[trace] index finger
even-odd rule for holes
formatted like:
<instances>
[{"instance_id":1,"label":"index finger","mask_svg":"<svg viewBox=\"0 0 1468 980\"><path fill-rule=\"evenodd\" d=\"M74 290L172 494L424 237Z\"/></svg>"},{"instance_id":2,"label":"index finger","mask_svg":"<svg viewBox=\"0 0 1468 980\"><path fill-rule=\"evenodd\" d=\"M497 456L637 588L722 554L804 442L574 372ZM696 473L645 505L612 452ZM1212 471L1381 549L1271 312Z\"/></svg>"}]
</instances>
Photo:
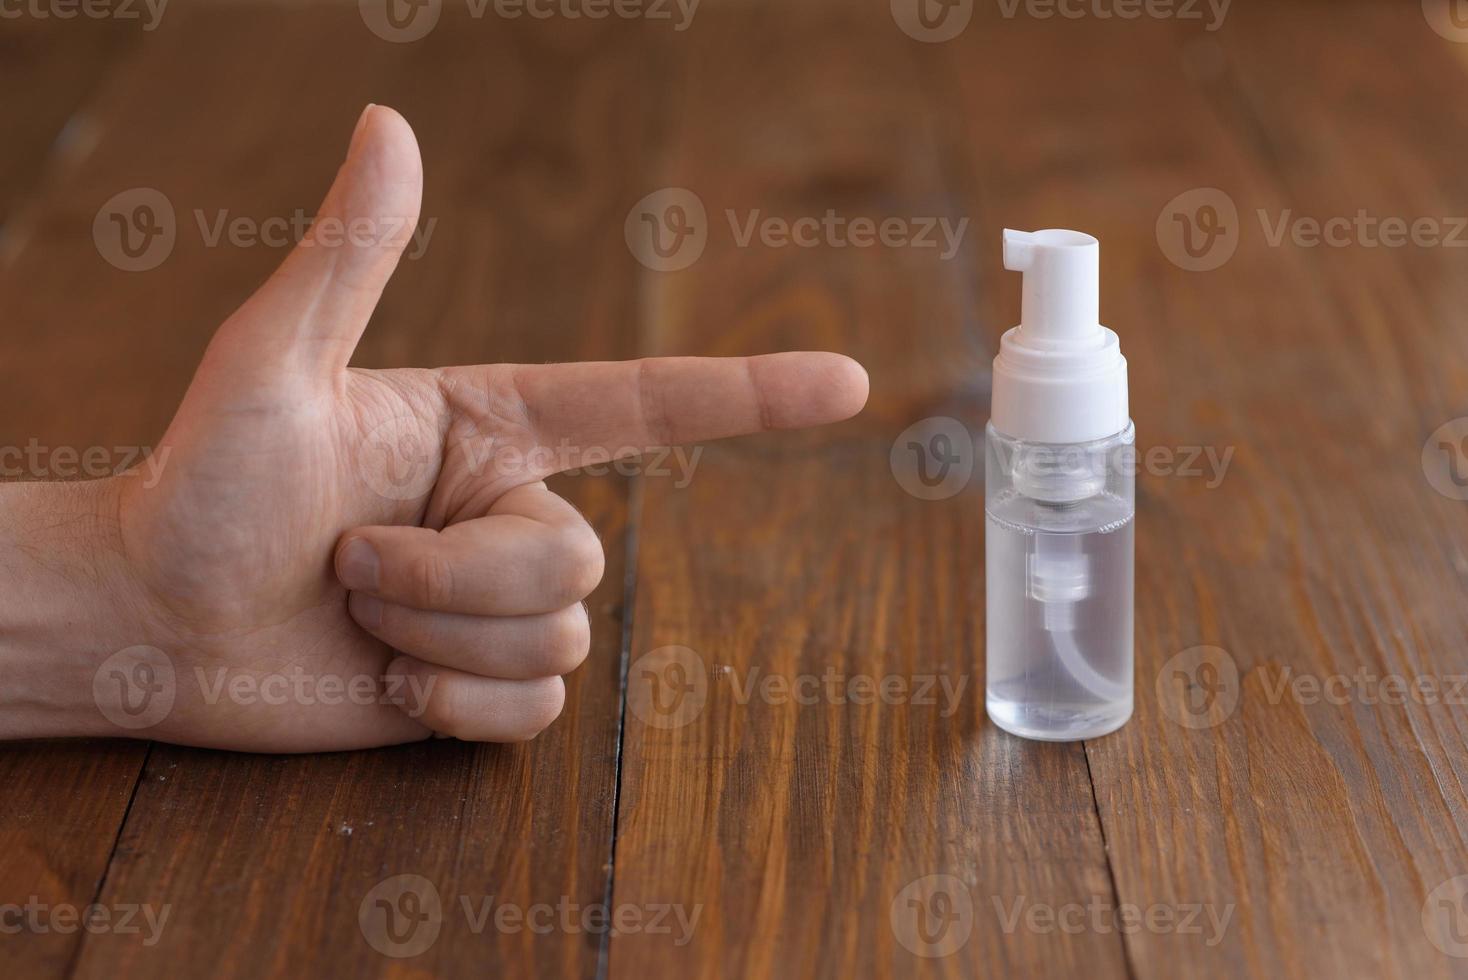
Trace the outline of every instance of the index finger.
<instances>
[{"instance_id":1,"label":"index finger","mask_svg":"<svg viewBox=\"0 0 1468 980\"><path fill-rule=\"evenodd\" d=\"M718 358L676 357L622 361L513 366L516 388L539 443L554 450L555 467L567 469L681 444L767 431L824 425L851 417L863 407L869 390L866 372L856 361L843 355L824 352L789 352L755 356Z\"/></svg>"}]
</instances>

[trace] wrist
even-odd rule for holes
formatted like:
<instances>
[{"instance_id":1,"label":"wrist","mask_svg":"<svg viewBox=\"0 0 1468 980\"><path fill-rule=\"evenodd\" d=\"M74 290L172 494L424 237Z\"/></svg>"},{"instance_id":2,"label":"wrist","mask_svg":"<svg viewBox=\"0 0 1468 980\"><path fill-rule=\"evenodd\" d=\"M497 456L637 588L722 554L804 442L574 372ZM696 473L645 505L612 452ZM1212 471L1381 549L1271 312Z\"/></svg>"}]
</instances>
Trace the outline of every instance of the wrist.
<instances>
[{"instance_id":1,"label":"wrist","mask_svg":"<svg viewBox=\"0 0 1468 980\"><path fill-rule=\"evenodd\" d=\"M99 708L92 684L100 667L117 651L143 641L128 624L136 618L127 613L127 562L121 536L119 483L114 479L67 483L15 483L0 485L0 679L0 739L120 734Z\"/></svg>"}]
</instances>

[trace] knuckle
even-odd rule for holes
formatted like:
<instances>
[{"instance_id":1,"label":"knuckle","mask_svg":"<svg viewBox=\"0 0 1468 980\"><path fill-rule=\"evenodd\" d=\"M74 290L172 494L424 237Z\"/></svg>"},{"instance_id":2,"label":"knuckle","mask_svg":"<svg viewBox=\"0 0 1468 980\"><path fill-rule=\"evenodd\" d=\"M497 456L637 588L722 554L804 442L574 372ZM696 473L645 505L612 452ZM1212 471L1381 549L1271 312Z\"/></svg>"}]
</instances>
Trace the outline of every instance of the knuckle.
<instances>
[{"instance_id":1,"label":"knuckle","mask_svg":"<svg viewBox=\"0 0 1468 980\"><path fill-rule=\"evenodd\" d=\"M472 707L467 698L468 691L452 677L446 677L440 674L435 677L435 684L427 697L422 714L422 721L435 732L455 738L467 738L469 734L467 726L473 715Z\"/></svg>"},{"instance_id":2,"label":"knuckle","mask_svg":"<svg viewBox=\"0 0 1468 980\"><path fill-rule=\"evenodd\" d=\"M454 593L454 577L452 565L445 556L433 551L429 551L415 558L409 568L409 588L420 604L426 608L436 609L447 607L452 601Z\"/></svg>"},{"instance_id":3,"label":"knuckle","mask_svg":"<svg viewBox=\"0 0 1468 980\"><path fill-rule=\"evenodd\" d=\"M569 674L578 668L590 652L591 634L589 618L583 606L578 604L554 615L545 654L545 666L548 672L555 675Z\"/></svg>"},{"instance_id":4,"label":"knuckle","mask_svg":"<svg viewBox=\"0 0 1468 980\"><path fill-rule=\"evenodd\" d=\"M415 610L390 602L382 602L380 614L379 633L401 649L409 647L421 648L426 645L422 617L414 614Z\"/></svg>"},{"instance_id":5,"label":"knuckle","mask_svg":"<svg viewBox=\"0 0 1468 980\"><path fill-rule=\"evenodd\" d=\"M519 725L510 736L517 740L530 740L550 726L560 715L564 707L565 695L564 683L558 675L542 679L522 682L523 686Z\"/></svg>"},{"instance_id":6,"label":"knuckle","mask_svg":"<svg viewBox=\"0 0 1468 980\"><path fill-rule=\"evenodd\" d=\"M555 554L556 580L561 594L571 601L577 601L589 595L599 583L604 572L605 558L600 540L593 529L586 524L564 529L557 535L553 549Z\"/></svg>"}]
</instances>

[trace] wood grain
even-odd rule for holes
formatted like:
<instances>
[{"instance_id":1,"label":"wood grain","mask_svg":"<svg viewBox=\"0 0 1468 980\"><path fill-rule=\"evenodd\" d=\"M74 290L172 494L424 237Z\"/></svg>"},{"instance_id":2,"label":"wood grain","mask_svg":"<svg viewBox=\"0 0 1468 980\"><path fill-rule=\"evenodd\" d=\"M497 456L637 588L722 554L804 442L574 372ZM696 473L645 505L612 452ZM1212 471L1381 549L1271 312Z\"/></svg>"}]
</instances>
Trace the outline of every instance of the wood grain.
<instances>
[{"instance_id":1,"label":"wood grain","mask_svg":"<svg viewBox=\"0 0 1468 980\"><path fill-rule=\"evenodd\" d=\"M1454 683L1468 638L1468 511L1430 486L1422 448L1440 424L1468 416L1468 278L1454 246L1307 246L1269 238L1281 220L1468 216L1466 50L1433 34L1418 3L1235 4L1217 32L1185 19L1011 16L982 3L959 38L929 45L904 36L885 5L706 3L688 32L657 22L477 18L451 3L427 40L390 45L366 32L354 3L181 5L147 36L0 24L0 79L41 93L0 105L0 306L9 356L0 359L0 445L138 446L161 433L212 330L281 259L279 249L209 248L192 232L157 271L125 274L102 261L89 236L100 203L126 187L158 187L188 223L196 209L266 217L315 207L363 102L398 106L420 133L434 236L423 259L403 263L358 353L360 366L832 349L858 357L873 375L864 415L832 429L729 441L623 479L582 477L559 484L602 532L609 556L590 662L569 681L566 717L528 747L431 744L323 757L251 757L130 742L0 746L0 902L169 906L161 941L78 933L0 936L0 968L15 976L265 975L1426 977L1468 975L1468 958L1443 953L1468 910L1444 884L1468 872L1468 716L1462 703L1384 703L1380 686L1333 701L1288 685L1359 675ZM905 490L890 455L912 423L944 417L981 440L997 337L1018 318L1019 281L999 268L999 228L1080 226L1103 240L1103 319L1122 334L1141 448L1162 451L1138 478L1136 715L1120 733L1082 745L1044 745L1004 736L984 718L982 460L955 496L927 501ZM936 248L740 242L747 222L827 215L967 222L951 256ZM622 237L634 201L669 187L690 190L705 209L706 247L686 270L658 273L635 263ZM383 957L358 928L358 907L376 884L401 873L431 881L445 906L439 938L420 956ZM1210 188L1234 205L1237 250L1212 271L1187 271L1156 229L1172 227L1171 201ZM473 927L489 897L501 905L609 904L641 922L618 931ZM1179 655L1216 647L1239 678L1200 672ZM84 138L52 144L74 114Z\"/></svg>"},{"instance_id":2,"label":"wood grain","mask_svg":"<svg viewBox=\"0 0 1468 980\"><path fill-rule=\"evenodd\" d=\"M828 347L854 355L872 369L872 405L859 420L819 433L770 437L707 448L690 486L644 477L615 885L616 905L679 904L703 917L690 942L644 933L613 938L611 976L1126 975L1116 935L1058 935L1041 944L1007 932L996 909L1030 901L1083 902L1112 892L1083 753L1078 745L1047 745L1003 737L983 717L982 467L959 495L935 503L910 496L893 477L888 454L900 431L928 416L955 416L979 436L987 406L990 298L974 294L973 268L994 257L993 242L966 237L950 259L936 249L741 246L733 226L757 217L968 218L977 231L993 222L972 197L960 130L933 100L952 78L893 26L885 12L708 9L699 34L678 47L682 99L658 181L697 192L709 215L708 245L696 264L678 275L649 276L656 315L648 325L649 353L735 352ZM886 683L897 703L860 703L862 683ZM761 51L759 73L741 73L742 51Z\"/></svg>"},{"instance_id":3,"label":"wood grain","mask_svg":"<svg viewBox=\"0 0 1468 980\"><path fill-rule=\"evenodd\" d=\"M1277 693L1281 679L1462 674L1462 505L1437 496L1423 477L1421 446L1434 427L1463 413L1463 333L1432 293L1455 280L1442 250L1270 246L1261 217L1315 216L1463 214L1467 202L1446 141L1460 109L1401 112L1399 98L1462 82L1449 53L1410 7L1282 5L1241 11L1213 38L1161 23L1127 28L1128 59L1110 62L1080 93L1064 76L1039 75L998 101L991 95L1041 43L1058 63L1078 64L1118 35L1118 25L999 24L984 57L961 58L966 104L998 131L1022 132L1028 121L1045 120L1023 164L1051 180L1018 181L1007 198L1009 218L1041 225L1069 219L1104 241L1104 318L1123 335L1142 447L1211 447L1236 454L1221 483L1167 471L1143 473L1138 488L1137 714L1121 733L1086 746L1120 898L1141 908L1202 908L1199 918L1231 916L1220 939L1144 928L1124 937L1138 975L1248 975L1425 976L1463 973L1463 963L1436 950L1423 929L1423 905L1433 887L1463 871L1462 705L1385 705L1354 694L1341 703ZM1220 269L1195 273L1176 268L1146 231L1175 195L1197 188L1220 188L1238 207L1238 250ZM1176 685L1173 658L1198 645L1221 646L1238 669L1237 708L1208 728L1177 725L1189 691ZM980 174L1015 168L1014 155L975 139ZM1176 67L1173 85L1157 85L1157 65Z\"/></svg>"}]
</instances>

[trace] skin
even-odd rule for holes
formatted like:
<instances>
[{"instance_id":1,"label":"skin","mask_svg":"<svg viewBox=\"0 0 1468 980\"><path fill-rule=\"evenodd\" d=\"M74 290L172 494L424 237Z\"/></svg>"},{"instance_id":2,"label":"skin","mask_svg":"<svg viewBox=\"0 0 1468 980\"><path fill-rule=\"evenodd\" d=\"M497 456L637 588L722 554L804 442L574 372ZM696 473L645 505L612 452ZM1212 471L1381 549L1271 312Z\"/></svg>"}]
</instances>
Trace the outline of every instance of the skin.
<instances>
[{"instance_id":1,"label":"skin","mask_svg":"<svg viewBox=\"0 0 1468 980\"><path fill-rule=\"evenodd\" d=\"M552 365L495 365L375 371L346 366L418 218L422 181L418 147L408 124L390 108L368 106L312 230L269 281L219 328L154 458L163 462L153 481L134 472L83 484L11 484L0 499L0 738L119 735L246 751L296 752L363 748L441 736L492 742L529 739L553 722L564 705L563 675L575 669L590 649L584 599L601 579L604 561L599 537L575 509L541 482L555 472L672 444L834 422L861 410L868 378L853 360L827 352ZM118 714L149 686L162 692L163 716Z\"/></svg>"}]
</instances>

